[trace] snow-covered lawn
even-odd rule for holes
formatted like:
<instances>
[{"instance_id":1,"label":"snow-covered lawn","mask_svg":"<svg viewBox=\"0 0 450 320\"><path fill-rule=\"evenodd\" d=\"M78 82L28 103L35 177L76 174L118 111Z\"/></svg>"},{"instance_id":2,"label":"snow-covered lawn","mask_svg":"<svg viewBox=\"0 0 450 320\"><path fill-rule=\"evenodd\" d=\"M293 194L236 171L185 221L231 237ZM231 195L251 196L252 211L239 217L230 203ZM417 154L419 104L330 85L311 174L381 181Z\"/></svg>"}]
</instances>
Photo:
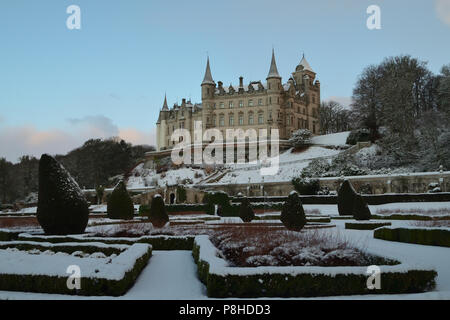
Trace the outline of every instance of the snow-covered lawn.
<instances>
[{"instance_id":1,"label":"snow-covered lawn","mask_svg":"<svg viewBox=\"0 0 450 320\"><path fill-rule=\"evenodd\" d=\"M316 136L311 139L311 142L314 144L320 145L339 146L346 145L346 141L350 133L350 131L345 131L347 132L343 132L325 135Z\"/></svg>"}]
</instances>

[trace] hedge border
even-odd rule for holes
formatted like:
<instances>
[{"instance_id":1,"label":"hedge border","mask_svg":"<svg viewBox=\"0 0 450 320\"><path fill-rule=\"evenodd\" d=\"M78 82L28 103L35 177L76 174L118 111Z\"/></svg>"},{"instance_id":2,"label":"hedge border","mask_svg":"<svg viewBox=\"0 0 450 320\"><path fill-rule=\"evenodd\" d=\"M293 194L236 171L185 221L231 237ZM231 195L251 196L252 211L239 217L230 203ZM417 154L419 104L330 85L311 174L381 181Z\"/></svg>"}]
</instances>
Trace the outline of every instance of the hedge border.
<instances>
[{"instance_id":1,"label":"hedge border","mask_svg":"<svg viewBox=\"0 0 450 320\"><path fill-rule=\"evenodd\" d=\"M374 230L374 238L383 240L417 244L426 245L437 246L450 247L450 229L426 228L410 228L394 227L384 227Z\"/></svg>"},{"instance_id":2,"label":"hedge border","mask_svg":"<svg viewBox=\"0 0 450 320\"><path fill-rule=\"evenodd\" d=\"M143 236L134 238L116 237L89 237L85 235L77 236L54 236L32 235L21 233L18 238L20 240L42 242L58 243L69 242L77 242L81 243L86 242L100 242L108 244L122 244L131 245L137 243L141 243L150 244L154 250L192 250L194 240L195 236L168 236L164 235L152 236Z\"/></svg>"},{"instance_id":3,"label":"hedge border","mask_svg":"<svg viewBox=\"0 0 450 320\"><path fill-rule=\"evenodd\" d=\"M81 289L77 290L71 290L67 288L67 277L44 275L10 274L0 273L0 290L9 291L32 292L41 293L60 294L90 296L120 296L125 294L134 284L140 274L147 264L152 254L152 249L149 245L147 251L142 255L136 259L131 269L125 272L124 277L118 280L96 277L89 278L87 277L81 277ZM131 247L125 251L121 254L125 254Z\"/></svg>"},{"instance_id":4,"label":"hedge border","mask_svg":"<svg viewBox=\"0 0 450 320\"><path fill-rule=\"evenodd\" d=\"M22 233L22 231L15 231L4 229L0 229L0 241L8 241L17 240L20 233Z\"/></svg>"},{"instance_id":5,"label":"hedge border","mask_svg":"<svg viewBox=\"0 0 450 320\"><path fill-rule=\"evenodd\" d=\"M345 225L345 229L358 230L373 230L382 227L391 225L391 222L378 222L366 223L350 222L346 222Z\"/></svg>"},{"instance_id":6,"label":"hedge border","mask_svg":"<svg viewBox=\"0 0 450 320\"><path fill-rule=\"evenodd\" d=\"M376 214L372 214L371 217L372 220L417 220L422 221L445 220L450 220L450 215L445 215L437 216L418 214L392 214L386 215ZM354 217L349 215L347 216L331 216L329 217L333 220L339 220L354 219Z\"/></svg>"},{"instance_id":7,"label":"hedge border","mask_svg":"<svg viewBox=\"0 0 450 320\"><path fill-rule=\"evenodd\" d=\"M211 260L218 260L222 266L211 267L211 262L202 258L201 250L204 250L198 242L207 241L213 246L207 236L200 236L195 239L193 250L193 256L198 268L199 279L206 285L208 296L212 298L223 298L227 297L240 298L271 297L311 297L366 294L391 294L424 292L433 289L436 285L435 280L437 272L431 269L414 269L402 263L394 266L382 266L382 287L378 290L368 290L366 284L367 278L365 267L346 267L347 271L354 268L354 273L346 272L334 274L324 272L320 273L307 272L307 267L279 267L280 273L264 273L262 268L239 268L223 266L226 262L222 258L215 257ZM317 270L330 270L337 267L317 267ZM237 269L246 269L246 275L239 275ZM299 271L292 274L292 270ZM248 272L255 270L254 274Z\"/></svg>"}]
</instances>

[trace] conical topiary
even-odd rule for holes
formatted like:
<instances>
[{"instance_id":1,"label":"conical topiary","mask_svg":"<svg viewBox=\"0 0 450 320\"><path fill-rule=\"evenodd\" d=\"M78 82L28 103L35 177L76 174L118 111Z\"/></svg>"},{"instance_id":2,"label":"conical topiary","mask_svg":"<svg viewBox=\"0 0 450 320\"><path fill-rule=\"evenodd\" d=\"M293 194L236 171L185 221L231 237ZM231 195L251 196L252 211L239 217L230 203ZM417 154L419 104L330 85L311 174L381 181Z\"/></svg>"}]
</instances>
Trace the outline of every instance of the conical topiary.
<instances>
[{"instance_id":1,"label":"conical topiary","mask_svg":"<svg viewBox=\"0 0 450 320\"><path fill-rule=\"evenodd\" d=\"M248 199L245 197L243 197L239 209L239 216L242 220L244 222L251 222L255 217L254 211L253 210Z\"/></svg>"},{"instance_id":2,"label":"conical topiary","mask_svg":"<svg viewBox=\"0 0 450 320\"><path fill-rule=\"evenodd\" d=\"M148 214L150 221L154 227L161 228L165 226L169 220L168 214L167 214L164 201L160 194L156 194L153 198L151 204L150 210Z\"/></svg>"},{"instance_id":3,"label":"conical topiary","mask_svg":"<svg viewBox=\"0 0 450 320\"><path fill-rule=\"evenodd\" d=\"M88 204L84 195L78 185L62 165L50 155L45 154L41 156L39 164L39 189L38 196L37 217L38 221L46 234L51 235L57 235L78 234L83 233L88 223L89 213Z\"/></svg>"},{"instance_id":4,"label":"conical topiary","mask_svg":"<svg viewBox=\"0 0 450 320\"><path fill-rule=\"evenodd\" d=\"M293 191L289 196L287 200L284 204L282 208L281 215L280 219L285 227L290 230L295 231L299 231L303 228L306 223L306 218L302 203L299 196L297 192Z\"/></svg>"},{"instance_id":5,"label":"conical topiary","mask_svg":"<svg viewBox=\"0 0 450 320\"><path fill-rule=\"evenodd\" d=\"M354 198L353 209L352 208L354 218L357 220L370 220L371 218L371 213L369 208L367 204L361 195L357 194Z\"/></svg>"},{"instance_id":6,"label":"conical topiary","mask_svg":"<svg viewBox=\"0 0 450 320\"><path fill-rule=\"evenodd\" d=\"M107 201L107 214L108 218L113 219L133 219L134 215L134 207L132 199L129 195L124 182L120 181L116 186Z\"/></svg>"},{"instance_id":7,"label":"conical topiary","mask_svg":"<svg viewBox=\"0 0 450 320\"><path fill-rule=\"evenodd\" d=\"M338 191L338 195L337 199L338 205L338 211L340 216L347 215L352 215L353 213L353 207L354 199L357 194L350 182L347 180L345 180L340 187Z\"/></svg>"}]
</instances>

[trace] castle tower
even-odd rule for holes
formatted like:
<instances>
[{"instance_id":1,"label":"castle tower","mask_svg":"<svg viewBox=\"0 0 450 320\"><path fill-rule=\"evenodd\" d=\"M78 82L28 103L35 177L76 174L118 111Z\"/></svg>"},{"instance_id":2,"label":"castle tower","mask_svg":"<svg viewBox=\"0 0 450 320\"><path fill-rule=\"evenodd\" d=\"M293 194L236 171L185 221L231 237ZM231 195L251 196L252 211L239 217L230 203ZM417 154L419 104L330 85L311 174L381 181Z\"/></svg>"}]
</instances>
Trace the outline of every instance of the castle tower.
<instances>
[{"instance_id":1,"label":"castle tower","mask_svg":"<svg viewBox=\"0 0 450 320\"><path fill-rule=\"evenodd\" d=\"M167 115L169 110L167 102L166 93L165 96L164 101L162 109L159 114L159 117L157 123L157 150L160 151L163 147L168 147L167 138Z\"/></svg>"},{"instance_id":2,"label":"castle tower","mask_svg":"<svg viewBox=\"0 0 450 320\"><path fill-rule=\"evenodd\" d=\"M213 100L214 98L216 85L212 77L210 66L209 57L207 59L207 64L205 72L204 78L201 84L202 92L202 110L203 108L202 117L202 125L204 131L211 125L212 115Z\"/></svg>"}]
</instances>

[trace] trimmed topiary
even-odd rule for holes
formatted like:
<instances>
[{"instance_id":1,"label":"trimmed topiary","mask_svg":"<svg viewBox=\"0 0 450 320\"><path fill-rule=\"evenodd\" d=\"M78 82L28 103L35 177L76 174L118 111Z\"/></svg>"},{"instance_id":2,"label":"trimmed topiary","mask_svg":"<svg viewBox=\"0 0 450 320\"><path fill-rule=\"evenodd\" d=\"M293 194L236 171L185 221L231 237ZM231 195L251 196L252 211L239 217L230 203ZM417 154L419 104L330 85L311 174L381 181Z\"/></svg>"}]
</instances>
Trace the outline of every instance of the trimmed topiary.
<instances>
[{"instance_id":1,"label":"trimmed topiary","mask_svg":"<svg viewBox=\"0 0 450 320\"><path fill-rule=\"evenodd\" d=\"M108 218L113 219L127 219L125 220L133 219L134 213L134 209L133 202L129 194L123 181L120 181L115 188L108 199L107 204L107 214Z\"/></svg>"},{"instance_id":2,"label":"trimmed topiary","mask_svg":"<svg viewBox=\"0 0 450 320\"><path fill-rule=\"evenodd\" d=\"M357 194L350 182L348 180L344 180L338 191L338 195L337 199L338 205L338 211L340 216L351 215L353 215L353 211L354 199Z\"/></svg>"},{"instance_id":3,"label":"trimmed topiary","mask_svg":"<svg viewBox=\"0 0 450 320\"><path fill-rule=\"evenodd\" d=\"M70 175L63 166L50 155L45 154L41 156L39 164L39 187L37 213L37 219L46 234L51 235L58 235L79 234L83 233L87 225L89 213L88 204L85 197L77 183Z\"/></svg>"},{"instance_id":4,"label":"trimmed topiary","mask_svg":"<svg viewBox=\"0 0 450 320\"><path fill-rule=\"evenodd\" d=\"M148 216L153 226L157 228L161 228L165 226L169 220L169 218L166 210L164 201L161 195L157 194L153 197L151 204L150 210Z\"/></svg>"},{"instance_id":5,"label":"trimmed topiary","mask_svg":"<svg viewBox=\"0 0 450 320\"><path fill-rule=\"evenodd\" d=\"M294 231L299 231L303 228L306 223L306 216L299 196L297 192L293 191L289 196L287 200L283 206L280 219L284 226L288 229Z\"/></svg>"},{"instance_id":6,"label":"trimmed topiary","mask_svg":"<svg viewBox=\"0 0 450 320\"><path fill-rule=\"evenodd\" d=\"M254 211L253 210L248 199L245 197L244 197L241 202L239 209L239 216L242 220L244 222L251 222L255 217Z\"/></svg>"},{"instance_id":7,"label":"trimmed topiary","mask_svg":"<svg viewBox=\"0 0 450 320\"><path fill-rule=\"evenodd\" d=\"M369 208L367 204L363 198L360 194L356 194L354 198L353 207L352 212L353 210L353 215L356 220L370 220L371 218L371 213Z\"/></svg>"},{"instance_id":8,"label":"trimmed topiary","mask_svg":"<svg viewBox=\"0 0 450 320\"><path fill-rule=\"evenodd\" d=\"M203 198L203 202L207 205L206 212L208 214L213 215L217 214L219 216L228 216L232 215L234 210L230 203L230 199L227 193L222 191L217 191L215 192L207 192ZM217 205L217 210L215 209Z\"/></svg>"}]
</instances>

